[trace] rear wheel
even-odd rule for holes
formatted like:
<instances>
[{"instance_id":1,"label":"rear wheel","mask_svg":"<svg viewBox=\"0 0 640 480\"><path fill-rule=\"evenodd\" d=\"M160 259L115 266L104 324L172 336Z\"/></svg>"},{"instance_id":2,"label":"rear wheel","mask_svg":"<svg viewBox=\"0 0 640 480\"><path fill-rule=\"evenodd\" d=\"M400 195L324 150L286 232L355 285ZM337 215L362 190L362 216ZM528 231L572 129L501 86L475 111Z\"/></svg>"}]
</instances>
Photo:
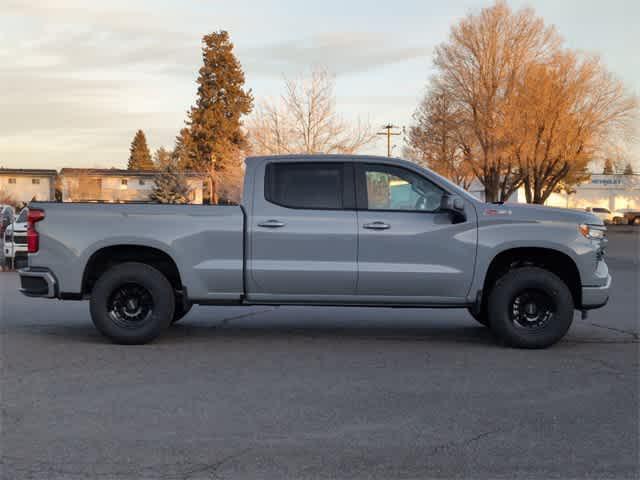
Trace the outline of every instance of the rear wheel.
<instances>
[{"instance_id":1,"label":"rear wheel","mask_svg":"<svg viewBox=\"0 0 640 480\"><path fill-rule=\"evenodd\" d=\"M143 344L154 340L170 323L174 314L175 302L172 286L163 274L149 265L133 262L127 262L115 266L106 271L97 281L91 294L90 309L93 322L99 331L116 343L127 344Z\"/></svg>"},{"instance_id":2,"label":"rear wheel","mask_svg":"<svg viewBox=\"0 0 640 480\"><path fill-rule=\"evenodd\" d=\"M554 344L564 336L570 327L573 320L574 308L572 295L567 285L557 276L551 272L537 267L523 267L509 271L496 282L489 297L488 309L491 320L491 328L498 338L510 346L524 348L544 348Z\"/></svg>"}]
</instances>

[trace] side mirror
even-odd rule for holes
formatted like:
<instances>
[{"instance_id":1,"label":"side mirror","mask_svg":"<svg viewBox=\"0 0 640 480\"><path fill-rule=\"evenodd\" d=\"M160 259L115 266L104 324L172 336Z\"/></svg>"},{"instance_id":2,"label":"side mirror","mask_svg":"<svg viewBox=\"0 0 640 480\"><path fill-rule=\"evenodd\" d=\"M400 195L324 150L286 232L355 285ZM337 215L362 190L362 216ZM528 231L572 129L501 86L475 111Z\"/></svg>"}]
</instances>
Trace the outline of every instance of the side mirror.
<instances>
[{"instance_id":1,"label":"side mirror","mask_svg":"<svg viewBox=\"0 0 640 480\"><path fill-rule=\"evenodd\" d=\"M464 202L462 198L456 195L448 194L444 193L441 199L440 210L458 213L464 213Z\"/></svg>"}]
</instances>

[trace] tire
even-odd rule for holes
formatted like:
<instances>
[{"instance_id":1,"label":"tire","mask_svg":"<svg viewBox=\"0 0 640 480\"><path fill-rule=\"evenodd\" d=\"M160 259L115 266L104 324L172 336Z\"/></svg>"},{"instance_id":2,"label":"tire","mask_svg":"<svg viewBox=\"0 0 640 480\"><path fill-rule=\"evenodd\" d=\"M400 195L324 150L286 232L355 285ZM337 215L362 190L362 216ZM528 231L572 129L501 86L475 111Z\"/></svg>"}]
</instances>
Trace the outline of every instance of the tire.
<instances>
[{"instance_id":1,"label":"tire","mask_svg":"<svg viewBox=\"0 0 640 480\"><path fill-rule=\"evenodd\" d=\"M536 267L524 267L510 270L496 282L489 297L488 308L492 331L505 345L521 348L545 348L554 344L564 337L571 325L574 314L574 307L572 295L568 287L560 278L550 271Z\"/></svg>"},{"instance_id":2,"label":"tire","mask_svg":"<svg viewBox=\"0 0 640 480\"><path fill-rule=\"evenodd\" d=\"M188 304L186 307L180 302L176 298L174 313L171 324L175 324L188 314L192 307L192 304Z\"/></svg>"},{"instance_id":3,"label":"tire","mask_svg":"<svg viewBox=\"0 0 640 480\"><path fill-rule=\"evenodd\" d=\"M480 313L475 314L471 308L469 308L468 311L471 316L479 323L484 326L489 327L489 321L488 314L485 307Z\"/></svg>"},{"instance_id":4,"label":"tire","mask_svg":"<svg viewBox=\"0 0 640 480\"><path fill-rule=\"evenodd\" d=\"M630 221L631 226L632 225L635 225L640 226L640 217L636 217Z\"/></svg>"},{"instance_id":5,"label":"tire","mask_svg":"<svg viewBox=\"0 0 640 480\"><path fill-rule=\"evenodd\" d=\"M174 316L175 300L173 288L165 276L158 270L146 264L131 262L127 262L112 267L99 277L92 291L90 302L90 310L93 322L97 329L115 343L132 345L148 343L158 337L169 325Z\"/></svg>"}]
</instances>

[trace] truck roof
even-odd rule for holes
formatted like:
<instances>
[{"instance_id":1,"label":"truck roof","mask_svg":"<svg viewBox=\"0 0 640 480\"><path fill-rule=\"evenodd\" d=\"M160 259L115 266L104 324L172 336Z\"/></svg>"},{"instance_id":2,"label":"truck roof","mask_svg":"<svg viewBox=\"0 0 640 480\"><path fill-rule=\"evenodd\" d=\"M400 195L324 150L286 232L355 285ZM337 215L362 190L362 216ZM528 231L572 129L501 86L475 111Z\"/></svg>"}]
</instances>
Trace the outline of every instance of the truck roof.
<instances>
[{"instance_id":1,"label":"truck roof","mask_svg":"<svg viewBox=\"0 0 640 480\"><path fill-rule=\"evenodd\" d=\"M408 161L397 157L393 157L370 155L344 154L329 154L317 153L315 154L296 154L274 155L251 156L247 157L246 161L257 160L295 160L316 159L326 161L346 161L359 162L382 161L387 162L391 161L404 162Z\"/></svg>"}]
</instances>

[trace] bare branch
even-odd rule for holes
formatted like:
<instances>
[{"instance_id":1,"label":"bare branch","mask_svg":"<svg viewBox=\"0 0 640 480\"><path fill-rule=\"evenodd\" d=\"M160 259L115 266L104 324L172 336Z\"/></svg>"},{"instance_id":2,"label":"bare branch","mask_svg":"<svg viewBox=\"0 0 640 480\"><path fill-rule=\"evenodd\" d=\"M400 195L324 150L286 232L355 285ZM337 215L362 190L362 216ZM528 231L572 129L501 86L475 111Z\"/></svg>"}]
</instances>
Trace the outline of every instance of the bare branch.
<instances>
[{"instance_id":1,"label":"bare branch","mask_svg":"<svg viewBox=\"0 0 640 480\"><path fill-rule=\"evenodd\" d=\"M279 103L262 102L247 123L253 153L260 154L304 153L354 153L374 140L375 136L369 124L359 119L355 125L350 125L337 114L335 107L334 83L332 77L324 70L313 71L309 78L285 79L285 89Z\"/></svg>"}]
</instances>

